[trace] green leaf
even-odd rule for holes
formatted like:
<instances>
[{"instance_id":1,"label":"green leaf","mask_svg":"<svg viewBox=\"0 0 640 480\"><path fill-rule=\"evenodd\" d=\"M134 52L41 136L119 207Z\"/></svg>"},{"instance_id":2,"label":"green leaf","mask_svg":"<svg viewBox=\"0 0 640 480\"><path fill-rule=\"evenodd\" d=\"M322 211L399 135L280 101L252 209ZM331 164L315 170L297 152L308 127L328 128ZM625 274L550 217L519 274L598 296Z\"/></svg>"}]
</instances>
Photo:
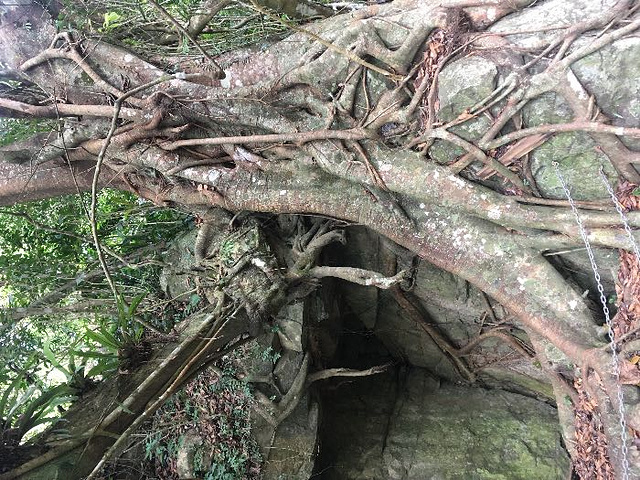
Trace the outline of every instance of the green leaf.
<instances>
[{"instance_id":1,"label":"green leaf","mask_svg":"<svg viewBox=\"0 0 640 480\"><path fill-rule=\"evenodd\" d=\"M33 395L37 390L37 386L31 385L17 398L7 413L6 419L11 419L16 413L20 407L28 402L28 401Z\"/></svg>"},{"instance_id":2,"label":"green leaf","mask_svg":"<svg viewBox=\"0 0 640 480\"><path fill-rule=\"evenodd\" d=\"M122 322L127 319L128 309L126 305L126 302L123 295L119 294L116 302L118 313L118 318L120 322Z\"/></svg>"},{"instance_id":3,"label":"green leaf","mask_svg":"<svg viewBox=\"0 0 640 480\"><path fill-rule=\"evenodd\" d=\"M131 303L128 310L129 317L133 317L137 309L137 308L141 302L146 296L148 292L144 292L132 299Z\"/></svg>"},{"instance_id":4,"label":"green leaf","mask_svg":"<svg viewBox=\"0 0 640 480\"><path fill-rule=\"evenodd\" d=\"M108 360L102 361L95 366L90 369L86 376L90 378L117 370L119 362L116 357Z\"/></svg>"},{"instance_id":5,"label":"green leaf","mask_svg":"<svg viewBox=\"0 0 640 480\"><path fill-rule=\"evenodd\" d=\"M64 374L68 382L73 375L69 370L62 366L62 364L58 361L53 353L50 348L50 340L51 339L47 338L44 343L43 348L43 353L47 359L52 365L55 368Z\"/></svg>"},{"instance_id":6,"label":"green leaf","mask_svg":"<svg viewBox=\"0 0 640 480\"><path fill-rule=\"evenodd\" d=\"M120 343L115 336L102 327L100 327L98 332L87 329L86 336L90 339L96 342L111 352L116 353L120 347Z\"/></svg>"},{"instance_id":7,"label":"green leaf","mask_svg":"<svg viewBox=\"0 0 640 480\"><path fill-rule=\"evenodd\" d=\"M13 407L8 410L12 411L11 415L6 411L9 404L9 400L12 396L15 398L14 403L18 401L20 386L25 378L28 371L35 363L36 359L36 355L32 354L26 362L23 368L5 391L0 401L0 416L8 421L16 410Z\"/></svg>"},{"instance_id":8,"label":"green leaf","mask_svg":"<svg viewBox=\"0 0 640 480\"><path fill-rule=\"evenodd\" d=\"M108 32L114 30L122 25L122 16L116 12L111 11L104 14L103 31Z\"/></svg>"},{"instance_id":9,"label":"green leaf","mask_svg":"<svg viewBox=\"0 0 640 480\"><path fill-rule=\"evenodd\" d=\"M0 414L7 422L10 418L9 413L5 411L8 405L9 399L11 394L17 395L18 387L23 377L19 375L9 386L5 391L0 402Z\"/></svg>"},{"instance_id":10,"label":"green leaf","mask_svg":"<svg viewBox=\"0 0 640 480\"><path fill-rule=\"evenodd\" d=\"M70 398L74 392L69 386L63 384L49 389L45 391L37 398L30 402L25 411L20 417L17 427L19 430L21 438L30 430L35 426L37 421L51 408L51 403L55 400L61 397Z\"/></svg>"},{"instance_id":11,"label":"green leaf","mask_svg":"<svg viewBox=\"0 0 640 480\"><path fill-rule=\"evenodd\" d=\"M111 353L93 352L87 351L87 352L76 350L70 352L77 356L82 358L105 359L117 359L117 355Z\"/></svg>"},{"instance_id":12,"label":"green leaf","mask_svg":"<svg viewBox=\"0 0 640 480\"><path fill-rule=\"evenodd\" d=\"M54 422L61 419L60 418L60 417L55 416L53 417L43 417L36 420L31 423L31 429L41 424L52 422Z\"/></svg>"},{"instance_id":13,"label":"green leaf","mask_svg":"<svg viewBox=\"0 0 640 480\"><path fill-rule=\"evenodd\" d=\"M201 298L197 293L196 295L195 293L191 295L189 301L190 306L194 307L198 305L200 303L201 299Z\"/></svg>"}]
</instances>

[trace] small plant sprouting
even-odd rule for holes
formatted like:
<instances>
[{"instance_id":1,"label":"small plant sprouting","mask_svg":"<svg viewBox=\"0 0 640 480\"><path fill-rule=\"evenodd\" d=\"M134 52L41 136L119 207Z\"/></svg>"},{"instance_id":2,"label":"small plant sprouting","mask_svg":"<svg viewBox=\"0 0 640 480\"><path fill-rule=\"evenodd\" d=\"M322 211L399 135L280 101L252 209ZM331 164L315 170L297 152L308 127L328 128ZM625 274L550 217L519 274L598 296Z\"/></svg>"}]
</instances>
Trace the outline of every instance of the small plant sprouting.
<instances>
[{"instance_id":1,"label":"small plant sprouting","mask_svg":"<svg viewBox=\"0 0 640 480\"><path fill-rule=\"evenodd\" d=\"M261 348L260 346L256 344L253 349L252 353L254 357L264 362L268 362L274 364L280 359L281 355L280 353L276 351L270 346L265 348Z\"/></svg>"}]
</instances>

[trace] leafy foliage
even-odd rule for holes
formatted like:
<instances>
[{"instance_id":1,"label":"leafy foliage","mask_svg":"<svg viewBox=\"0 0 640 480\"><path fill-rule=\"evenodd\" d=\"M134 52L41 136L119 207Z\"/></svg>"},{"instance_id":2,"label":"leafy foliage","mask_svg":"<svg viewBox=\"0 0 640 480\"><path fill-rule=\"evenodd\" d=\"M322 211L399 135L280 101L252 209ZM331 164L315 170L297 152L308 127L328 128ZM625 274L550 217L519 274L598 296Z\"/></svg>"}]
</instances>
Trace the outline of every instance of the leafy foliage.
<instances>
[{"instance_id":1,"label":"leafy foliage","mask_svg":"<svg viewBox=\"0 0 640 480\"><path fill-rule=\"evenodd\" d=\"M14 375L9 374L4 372L0 373L0 384L6 385L0 400L0 417L2 421L0 428L2 435L2 446L8 447L17 445L33 428L46 423L54 422L58 417L54 409L58 406L72 401L77 390L69 385L65 384L49 387L41 387L32 372L32 367L36 364L37 356L33 354L23 369Z\"/></svg>"},{"instance_id":2,"label":"leafy foliage","mask_svg":"<svg viewBox=\"0 0 640 480\"><path fill-rule=\"evenodd\" d=\"M116 301L89 313L73 313L73 306L85 300L112 300L112 295L100 275L90 278L90 273L99 269L86 211L89 200L88 193L30 203L0 210L0 221L3 227L0 243L0 350L0 379L2 427L21 442L37 426L53 422L58 415L58 407L122 367L122 351L143 342L144 330L138 319L151 309L145 302L157 289L159 266L152 261L123 265L121 260L141 249L170 239L190 225L191 219L176 211L157 208L127 193L106 189L98 195L97 229L121 295ZM223 441L211 461L205 461L203 454L198 468L206 478L251 478L259 469L259 454L250 440L246 412L250 394L245 385L237 384L225 376L213 390L195 392L204 385L193 386L195 397L209 398L213 392L220 395L205 415L184 397L176 397L176 405L192 423L207 414L207 424ZM77 30L89 35L107 34L115 40L150 54L189 54L193 46L181 39L171 45L150 48L161 31L174 31L148 2L99 2L95 0L64 0L65 7L56 22L58 30ZM199 38L204 48L217 53L265 40L266 36L284 33L285 26L262 18L244 6L233 5L226 8ZM36 132L55 132L60 126L58 120L0 120L1 145L25 138ZM74 285L46 307L70 307L66 314L43 311L36 316L14 318L15 309L25 307L53 292L66 282ZM201 2L197 0L172 0L161 3L178 21L187 22ZM180 444L179 437L151 449L161 462L173 455ZM200 307L201 299L194 293L177 317L185 317Z\"/></svg>"},{"instance_id":3,"label":"leafy foliage","mask_svg":"<svg viewBox=\"0 0 640 480\"><path fill-rule=\"evenodd\" d=\"M170 69L171 56L201 55L187 39L180 36L165 45L159 44L159 33L169 36L175 33L174 28L157 11L152 5L146 2L130 1L64 0L65 7L56 21L56 25L59 31L76 30L89 34L108 34L112 40L119 41L147 57L151 54L155 54L167 61L166 67ZM257 15L250 7L232 3L216 15L198 37L199 43L208 51L216 55L232 50L264 42L269 37L288 35L286 26L277 21ZM201 2L197 0L168 0L160 3L176 20L184 25L197 12Z\"/></svg>"},{"instance_id":4,"label":"leafy foliage","mask_svg":"<svg viewBox=\"0 0 640 480\"><path fill-rule=\"evenodd\" d=\"M144 329L135 319L147 294L158 290L157 279L159 266L154 264L132 265L111 270L121 288L122 296L115 305L111 293L98 276L94 282L85 282L88 270L99 271L84 206L88 200L86 194L41 201L4 209L0 213L3 230L0 240L0 342L4 347L0 350L0 391L7 392L2 406L7 428L23 437L38 424L52 421L58 413L54 408L59 398L70 400L69 392L81 392L92 386L95 382L117 370L120 364L119 351L123 346L140 342ZM174 211L157 209L124 192L104 190L98 198L98 231L104 246L122 258L141 248L167 240L186 227L187 216ZM14 318L12 312L55 290L69 281L73 281L72 288L56 301L58 307L71 307L68 314L41 313L38 317ZM87 299L105 299L109 303L93 314L73 313L73 306ZM110 258L111 265L118 265L119 261Z\"/></svg>"},{"instance_id":5,"label":"leafy foliage","mask_svg":"<svg viewBox=\"0 0 640 480\"><path fill-rule=\"evenodd\" d=\"M120 27L124 24L124 17L118 13L110 11L104 14L104 20L103 25L101 31L105 33L108 33Z\"/></svg>"},{"instance_id":6,"label":"leafy foliage","mask_svg":"<svg viewBox=\"0 0 640 480\"><path fill-rule=\"evenodd\" d=\"M0 282L10 285L14 305L21 306L52 289L63 279L77 278L78 272L97 267L95 250L85 212L88 195L79 195L39 201L0 210L0 221L4 227L0 243ZM104 246L121 256L125 256L142 247L168 239L184 229L188 220L186 216L176 211L156 208L145 202L141 202L131 194L113 190L102 190L98 200L97 225L99 235ZM148 278L156 276L158 270L149 265L145 268L128 267L116 272L121 282L129 285L147 283Z\"/></svg>"},{"instance_id":7,"label":"leafy foliage","mask_svg":"<svg viewBox=\"0 0 640 480\"><path fill-rule=\"evenodd\" d=\"M0 146L8 145L17 141L22 140L38 132L48 132L54 130L57 125L56 120L29 119L0 118L0 130L2 134L0 137Z\"/></svg>"}]
</instances>

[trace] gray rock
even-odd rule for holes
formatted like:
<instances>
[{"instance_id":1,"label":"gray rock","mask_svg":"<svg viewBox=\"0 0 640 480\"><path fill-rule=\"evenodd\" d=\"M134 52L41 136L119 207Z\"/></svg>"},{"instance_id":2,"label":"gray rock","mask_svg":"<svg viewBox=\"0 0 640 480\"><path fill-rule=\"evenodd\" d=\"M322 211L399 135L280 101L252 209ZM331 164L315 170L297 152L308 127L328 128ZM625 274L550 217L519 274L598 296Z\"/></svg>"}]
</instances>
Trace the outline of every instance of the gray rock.
<instances>
[{"instance_id":1,"label":"gray rock","mask_svg":"<svg viewBox=\"0 0 640 480\"><path fill-rule=\"evenodd\" d=\"M602 12L612 8L618 0L573 0L569 2L565 0L548 0L533 3L530 7L501 19L487 30L494 33L506 32L525 31L530 33L506 36L509 41L522 48L536 49L543 48L555 38L554 31L547 28L556 27L563 28L577 23L596 19L602 16Z\"/></svg>"},{"instance_id":2,"label":"gray rock","mask_svg":"<svg viewBox=\"0 0 640 480\"><path fill-rule=\"evenodd\" d=\"M519 395L496 390L489 391L478 388L440 384L423 370L414 368L399 385L389 376L378 376L364 379L332 398L323 440L324 452L323 464L327 466L323 478L331 480L363 480L367 479L418 480L557 480L566 478L570 465L568 456L562 445L556 411L547 404Z\"/></svg>"},{"instance_id":3,"label":"gray rock","mask_svg":"<svg viewBox=\"0 0 640 480\"><path fill-rule=\"evenodd\" d=\"M316 456L317 431L319 419L319 406L305 395L291 415L278 426L277 433L269 450L269 455L264 465L264 480L307 480L312 477Z\"/></svg>"},{"instance_id":4,"label":"gray rock","mask_svg":"<svg viewBox=\"0 0 640 480\"><path fill-rule=\"evenodd\" d=\"M304 356L303 354L293 351L284 351L282 355L277 362L273 371L275 378L276 384L281 392L285 392L289 390L300 370Z\"/></svg>"},{"instance_id":5,"label":"gray rock","mask_svg":"<svg viewBox=\"0 0 640 480\"><path fill-rule=\"evenodd\" d=\"M442 121L450 121L456 118L462 111L473 106L492 92L495 86L495 78L497 74L497 68L493 62L478 56L460 58L448 66L442 71L438 79L438 90L440 106L439 111L439 116Z\"/></svg>"},{"instance_id":6,"label":"gray rock","mask_svg":"<svg viewBox=\"0 0 640 480\"><path fill-rule=\"evenodd\" d=\"M588 134L580 132L557 134L531 153L531 170L537 186L544 197L549 198L566 199L562 184L552 163L557 161L559 170L564 178L574 200L591 200L608 198L608 194L599 174L601 167L614 184L618 176L613 167L606 157L595 149L596 144Z\"/></svg>"},{"instance_id":7,"label":"gray rock","mask_svg":"<svg viewBox=\"0 0 640 480\"><path fill-rule=\"evenodd\" d=\"M162 257L167 266L162 271L159 279L161 288L168 298L173 298L179 301L188 301L188 295L193 292L193 285L190 285L188 275L175 275L179 271L188 271L193 267L194 261L194 254L193 252L194 244L197 234L197 230L192 230L177 238Z\"/></svg>"},{"instance_id":8,"label":"gray rock","mask_svg":"<svg viewBox=\"0 0 640 480\"><path fill-rule=\"evenodd\" d=\"M596 150L596 144L586 132L556 134L549 138L546 142L531 153L531 171L540 192L547 198L566 199L560 180L553 166L553 162L558 162L559 168L575 200L608 198L608 194L599 174L600 167L614 183L618 175L606 156ZM550 123L566 123L572 120L573 114L566 102L559 96L553 93L547 93L530 102L523 108L522 115L526 127L533 127Z\"/></svg>"},{"instance_id":9,"label":"gray rock","mask_svg":"<svg viewBox=\"0 0 640 480\"><path fill-rule=\"evenodd\" d=\"M195 473L196 469L194 462L195 454L197 447L203 444L203 440L194 430L190 430L185 433L183 441L177 453L176 464L176 468L180 479L189 480L197 478Z\"/></svg>"},{"instance_id":10,"label":"gray rock","mask_svg":"<svg viewBox=\"0 0 640 480\"><path fill-rule=\"evenodd\" d=\"M498 71L496 65L491 61L478 56L461 58L449 65L440 73L438 81L438 97L439 103L438 120L442 122L448 122L456 118L467 109L475 105L488 96L494 90ZM449 130L467 140L476 140L484 133L490 124L489 119L484 116L479 116ZM465 151L459 147L454 147L448 142L444 142L437 140L429 150L429 155L440 163L449 163Z\"/></svg>"},{"instance_id":11,"label":"gray rock","mask_svg":"<svg viewBox=\"0 0 640 480\"><path fill-rule=\"evenodd\" d=\"M284 349L299 352L303 352L302 339L302 330L304 307L303 303L299 302L284 307L279 313L276 319L277 331L278 337Z\"/></svg>"},{"instance_id":12,"label":"gray rock","mask_svg":"<svg viewBox=\"0 0 640 480\"><path fill-rule=\"evenodd\" d=\"M636 127L640 126L640 84L637 80L640 76L640 38L634 37L619 40L597 52L584 58L572 65L572 69L582 84L595 98L599 107L611 120L613 125ZM623 142L632 149L640 150L640 139L623 138ZM586 38L577 43L577 47L590 42L592 38Z\"/></svg>"}]
</instances>

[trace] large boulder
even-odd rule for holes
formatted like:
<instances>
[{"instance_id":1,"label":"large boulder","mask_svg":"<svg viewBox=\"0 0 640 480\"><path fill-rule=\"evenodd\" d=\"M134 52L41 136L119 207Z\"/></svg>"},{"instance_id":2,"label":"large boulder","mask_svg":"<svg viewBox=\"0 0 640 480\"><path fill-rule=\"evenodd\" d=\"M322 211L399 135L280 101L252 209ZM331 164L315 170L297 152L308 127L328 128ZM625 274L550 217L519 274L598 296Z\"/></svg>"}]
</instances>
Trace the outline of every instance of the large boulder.
<instances>
[{"instance_id":1,"label":"large boulder","mask_svg":"<svg viewBox=\"0 0 640 480\"><path fill-rule=\"evenodd\" d=\"M424 370L415 368L403 375L382 375L361 380L325 394L324 428L321 447L323 478L329 480L367 480L378 479L401 480L555 480L567 478L571 463L562 443L555 409L544 403L514 393L441 383Z\"/></svg>"}]
</instances>

